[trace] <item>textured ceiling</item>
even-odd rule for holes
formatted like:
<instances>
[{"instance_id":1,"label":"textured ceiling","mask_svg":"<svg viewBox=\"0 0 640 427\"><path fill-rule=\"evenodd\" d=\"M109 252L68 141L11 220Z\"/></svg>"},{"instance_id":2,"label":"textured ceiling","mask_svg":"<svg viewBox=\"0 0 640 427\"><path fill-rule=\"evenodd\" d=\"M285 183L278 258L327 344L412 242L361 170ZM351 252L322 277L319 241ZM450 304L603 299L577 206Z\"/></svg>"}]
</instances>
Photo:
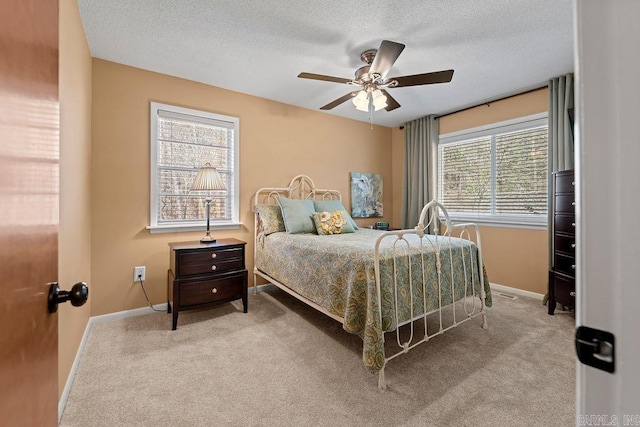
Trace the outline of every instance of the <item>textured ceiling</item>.
<instances>
[{"instance_id":1,"label":"textured ceiling","mask_svg":"<svg viewBox=\"0 0 640 427\"><path fill-rule=\"evenodd\" d=\"M264 0L77 0L92 56L140 68L183 78L314 110L354 89L350 85L296 78L301 71L351 79L362 64L359 58L361 51L378 47L382 39L404 43L406 47L387 76L391 77L451 69L455 70L452 83L388 89L390 93L402 106L395 110L373 112L373 124L395 126L428 114L440 114L545 85L548 79L573 71L573 47L572 0L420 0L384 1L306 0L290 1ZM326 113L369 122L369 113L357 111L349 101Z\"/></svg>"}]
</instances>

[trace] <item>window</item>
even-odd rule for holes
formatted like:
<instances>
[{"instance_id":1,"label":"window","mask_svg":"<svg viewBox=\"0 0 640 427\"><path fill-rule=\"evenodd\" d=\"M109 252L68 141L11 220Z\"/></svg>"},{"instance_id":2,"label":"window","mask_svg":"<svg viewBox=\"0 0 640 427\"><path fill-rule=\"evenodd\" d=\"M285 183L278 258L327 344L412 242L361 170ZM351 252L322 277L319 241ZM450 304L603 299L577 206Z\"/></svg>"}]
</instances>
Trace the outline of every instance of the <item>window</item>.
<instances>
[{"instance_id":1,"label":"window","mask_svg":"<svg viewBox=\"0 0 640 427\"><path fill-rule=\"evenodd\" d=\"M186 231L202 228L206 220L205 194L191 191L191 187L200 166L209 163L217 169L225 184L226 190L212 193L211 212L211 228L239 227L239 199L238 195L239 181L238 149L239 119L200 111L151 102L151 188L150 227L151 232Z\"/></svg>"},{"instance_id":2,"label":"window","mask_svg":"<svg viewBox=\"0 0 640 427\"><path fill-rule=\"evenodd\" d=\"M548 144L547 119L546 115L532 117L441 136L438 149L439 199L454 218L501 224L546 226L547 216L547 148Z\"/></svg>"}]
</instances>

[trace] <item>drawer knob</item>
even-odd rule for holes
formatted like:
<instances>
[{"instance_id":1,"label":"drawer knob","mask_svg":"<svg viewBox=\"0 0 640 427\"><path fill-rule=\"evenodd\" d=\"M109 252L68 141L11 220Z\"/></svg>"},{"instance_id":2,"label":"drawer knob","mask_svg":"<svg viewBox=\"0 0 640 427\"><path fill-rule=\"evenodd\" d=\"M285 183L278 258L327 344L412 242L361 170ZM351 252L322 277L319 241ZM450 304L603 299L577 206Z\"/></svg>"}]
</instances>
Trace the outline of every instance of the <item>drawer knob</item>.
<instances>
[{"instance_id":1,"label":"drawer knob","mask_svg":"<svg viewBox=\"0 0 640 427\"><path fill-rule=\"evenodd\" d=\"M574 186L575 186L575 181L572 181L571 185Z\"/></svg>"},{"instance_id":2,"label":"drawer knob","mask_svg":"<svg viewBox=\"0 0 640 427\"><path fill-rule=\"evenodd\" d=\"M571 265L571 269L575 270L576 266L575 265Z\"/></svg>"},{"instance_id":3,"label":"drawer knob","mask_svg":"<svg viewBox=\"0 0 640 427\"><path fill-rule=\"evenodd\" d=\"M575 206L575 201L570 204L573 206Z\"/></svg>"},{"instance_id":4,"label":"drawer knob","mask_svg":"<svg viewBox=\"0 0 640 427\"><path fill-rule=\"evenodd\" d=\"M212 253L211 257L214 259L217 257L217 253Z\"/></svg>"},{"instance_id":5,"label":"drawer knob","mask_svg":"<svg viewBox=\"0 0 640 427\"><path fill-rule=\"evenodd\" d=\"M571 291L570 294L570 296L574 297L576 296L576 292L575 291Z\"/></svg>"},{"instance_id":6,"label":"drawer knob","mask_svg":"<svg viewBox=\"0 0 640 427\"><path fill-rule=\"evenodd\" d=\"M571 243L571 248L574 249L575 249L576 245L574 242L572 245Z\"/></svg>"},{"instance_id":7,"label":"drawer knob","mask_svg":"<svg viewBox=\"0 0 640 427\"><path fill-rule=\"evenodd\" d=\"M216 265L212 265L211 270L214 271L217 269Z\"/></svg>"},{"instance_id":8,"label":"drawer knob","mask_svg":"<svg viewBox=\"0 0 640 427\"><path fill-rule=\"evenodd\" d=\"M213 292L214 294L218 292L217 288L213 288L212 290L212 294Z\"/></svg>"},{"instance_id":9,"label":"drawer knob","mask_svg":"<svg viewBox=\"0 0 640 427\"><path fill-rule=\"evenodd\" d=\"M570 224L573 225L571 226L575 228L576 224L574 223Z\"/></svg>"}]
</instances>

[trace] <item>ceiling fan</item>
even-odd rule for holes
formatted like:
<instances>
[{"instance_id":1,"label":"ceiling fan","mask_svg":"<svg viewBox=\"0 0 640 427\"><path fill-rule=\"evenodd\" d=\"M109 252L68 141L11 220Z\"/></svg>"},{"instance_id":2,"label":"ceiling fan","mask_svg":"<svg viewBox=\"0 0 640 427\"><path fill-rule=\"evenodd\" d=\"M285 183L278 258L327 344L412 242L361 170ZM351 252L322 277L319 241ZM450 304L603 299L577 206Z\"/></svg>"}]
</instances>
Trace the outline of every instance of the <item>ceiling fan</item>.
<instances>
[{"instance_id":1,"label":"ceiling fan","mask_svg":"<svg viewBox=\"0 0 640 427\"><path fill-rule=\"evenodd\" d=\"M356 70L354 79L349 79L303 72L297 76L302 78L348 84L361 87L359 89L351 92L321 107L320 110L330 110L350 99L358 110L365 111L378 110L383 108L387 111L391 111L401 106L387 91L388 88L414 86L450 82L454 73L452 69L435 72L388 78L386 77L391 68L405 47L403 44L387 40L382 40L379 49L370 49L361 53L360 58L365 65Z\"/></svg>"}]
</instances>

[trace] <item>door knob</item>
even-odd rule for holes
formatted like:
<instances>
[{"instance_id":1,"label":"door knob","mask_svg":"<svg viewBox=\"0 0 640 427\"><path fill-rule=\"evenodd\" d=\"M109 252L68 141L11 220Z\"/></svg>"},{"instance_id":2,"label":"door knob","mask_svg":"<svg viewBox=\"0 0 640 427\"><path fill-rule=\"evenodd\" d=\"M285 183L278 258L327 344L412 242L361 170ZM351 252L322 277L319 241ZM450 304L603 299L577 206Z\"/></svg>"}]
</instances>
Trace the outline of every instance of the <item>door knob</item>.
<instances>
[{"instance_id":1,"label":"door knob","mask_svg":"<svg viewBox=\"0 0 640 427\"><path fill-rule=\"evenodd\" d=\"M48 309L51 314L57 312L58 304L63 302L70 301L73 306L82 306L87 300L89 291L85 282L77 282L69 291L60 290L59 286L57 282L52 282L50 288L48 298Z\"/></svg>"}]
</instances>

